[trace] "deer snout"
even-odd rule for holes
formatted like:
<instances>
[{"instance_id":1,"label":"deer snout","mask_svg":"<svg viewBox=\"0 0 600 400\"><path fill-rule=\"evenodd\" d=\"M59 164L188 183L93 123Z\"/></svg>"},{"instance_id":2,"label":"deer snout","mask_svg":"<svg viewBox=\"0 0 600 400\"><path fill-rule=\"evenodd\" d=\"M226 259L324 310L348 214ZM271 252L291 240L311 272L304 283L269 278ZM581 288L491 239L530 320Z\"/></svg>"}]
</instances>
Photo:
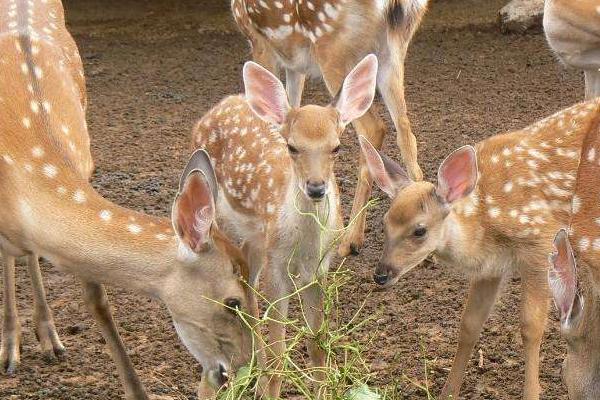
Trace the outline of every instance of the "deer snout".
<instances>
[{"instance_id":1,"label":"deer snout","mask_svg":"<svg viewBox=\"0 0 600 400\"><path fill-rule=\"evenodd\" d=\"M373 276L373 281L379 285L387 287L391 285L397 281L397 277L398 275L394 269L389 265L385 263L381 263L377 266Z\"/></svg>"},{"instance_id":2,"label":"deer snout","mask_svg":"<svg viewBox=\"0 0 600 400\"><path fill-rule=\"evenodd\" d=\"M327 186L325 181L314 181L308 180L306 183L306 192L309 197L314 200L321 200L325 195L327 191Z\"/></svg>"},{"instance_id":3,"label":"deer snout","mask_svg":"<svg viewBox=\"0 0 600 400\"><path fill-rule=\"evenodd\" d=\"M208 372L208 377L209 381L213 387L218 388L226 386L229 379L229 375L225 366L221 363L219 363L218 367L213 369Z\"/></svg>"}]
</instances>

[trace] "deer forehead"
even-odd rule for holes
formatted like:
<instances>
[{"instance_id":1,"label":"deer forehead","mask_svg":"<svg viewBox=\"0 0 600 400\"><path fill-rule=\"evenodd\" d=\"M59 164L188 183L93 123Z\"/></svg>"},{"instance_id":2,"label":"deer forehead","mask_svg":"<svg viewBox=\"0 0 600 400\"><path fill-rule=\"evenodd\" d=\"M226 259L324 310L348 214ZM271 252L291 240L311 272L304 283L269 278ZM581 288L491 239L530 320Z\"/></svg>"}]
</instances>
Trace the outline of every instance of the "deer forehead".
<instances>
[{"instance_id":1,"label":"deer forehead","mask_svg":"<svg viewBox=\"0 0 600 400\"><path fill-rule=\"evenodd\" d=\"M297 144L301 141L318 142L337 142L342 129L339 118L339 113L332 107L326 106L308 105L295 110L291 110L289 118L289 139Z\"/></svg>"},{"instance_id":2,"label":"deer forehead","mask_svg":"<svg viewBox=\"0 0 600 400\"><path fill-rule=\"evenodd\" d=\"M415 182L400 191L393 200L387 215L387 221L395 225L401 225L411 223L418 216L428 215L438 209L440 205L435 194L435 187L432 183L423 181L419 182Z\"/></svg>"}]
</instances>

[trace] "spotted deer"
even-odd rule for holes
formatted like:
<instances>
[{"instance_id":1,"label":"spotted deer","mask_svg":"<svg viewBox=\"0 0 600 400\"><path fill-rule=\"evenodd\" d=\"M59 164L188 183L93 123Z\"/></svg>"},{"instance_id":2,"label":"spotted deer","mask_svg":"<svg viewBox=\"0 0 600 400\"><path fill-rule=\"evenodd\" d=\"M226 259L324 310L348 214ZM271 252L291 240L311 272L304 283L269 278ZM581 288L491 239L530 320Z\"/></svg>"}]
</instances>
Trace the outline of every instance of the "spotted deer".
<instances>
[{"instance_id":1,"label":"spotted deer","mask_svg":"<svg viewBox=\"0 0 600 400\"><path fill-rule=\"evenodd\" d=\"M597 113L583 144L574 195L572 201L572 211L569 229L561 229L555 237L550 269L548 275L549 285L560 316L560 331L567 343L567 355L564 361L562 371L563 379L567 387L570 400L590 400L600 398L600 256L600 212L598 202L600 195L600 186L598 182L600 167L600 113Z\"/></svg>"},{"instance_id":2,"label":"spotted deer","mask_svg":"<svg viewBox=\"0 0 600 400\"><path fill-rule=\"evenodd\" d=\"M110 311L103 285L108 284L132 290L161 300L168 307L179 337L204 367L205 385L219 386L227 380L227 374L248 361L251 354L251 333L238 317L238 309L254 314L249 288L239 277L248 278L248 269L243 255L218 228L214 221L215 205L214 176L205 152L194 153L182 175L178 193L174 202L171 219L155 217L121 207L105 199L93 189L89 181L93 166L85 117L85 86L81 62L75 43L65 28L61 1L31 1L2 0L0 4L0 161L0 249L4 258L3 281L4 308L1 353L2 368L12 374L19 364L20 329L15 298L15 257L27 256L34 288L36 308L34 314L35 328L45 353L61 353L65 350L60 342L46 302L38 262L39 255L83 282L85 300L99 327L111 352L128 399L144 399L148 398L127 354Z\"/></svg>"},{"instance_id":3,"label":"spotted deer","mask_svg":"<svg viewBox=\"0 0 600 400\"><path fill-rule=\"evenodd\" d=\"M280 65L285 69L287 93L292 106L296 107L300 105L306 75L322 76L332 97L340 90L344 78L354 65L368 53L376 53L380 63L377 79L377 87L390 114L397 132L397 140L403 160L411 177L416 180L422 180L422 172L417 161L417 145L408 120L404 91L404 62L409 44L426 10L428 0L283 0L275 1L253 0L232 0L232 11L237 24L250 43L254 60L275 73ZM363 245L366 214L364 207L371 193L371 179L361 156L358 182L353 204L350 220L355 221L340 245L339 252L342 256L356 254ZM353 123L359 134L366 136L378 149L382 145L386 128L376 110L373 108Z\"/></svg>"},{"instance_id":4,"label":"spotted deer","mask_svg":"<svg viewBox=\"0 0 600 400\"><path fill-rule=\"evenodd\" d=\"M600 95L600 3L596 0L580 0L576 1L566 0L545 0L545 6L543 22L545 32L548 43L559 59L568 66L584 71L585 81L585 96L587 100Z\"/></svg>"},{"instance_id":5,"label":"spotted deer","mask_svg":"<svg viewBox=\"0 0 600 400\"><path fill-rule=\"evenodd\" d=\"M323 280L332 256L331 248L341 226L338 189L333 170L335 157L340 147L340 137L346 125L367 111L374 97L378 58L370 54L354 67L345 79L338 97L328 106L307 105L302 107L290 106L284 88L278 78L262 67L252 62L246 63L243 70L245 94L228 97L206 114L196 125L193 131L193 147L206 149L214 163L220 190L217 213L223 227L229 235L243 241L250 269L250 283L256 287L261 269L265 266L264 280L266 297L276 310L275 319L269 325L269 351L274 367L285 349L285 326L276 320L285 317L288 311L288 295L298 287L309 286L300 293L310 329L317 333L322 323L322 287L318 282ZM325 366L325 356L316 339L308 343L309 356L315 368ZM282 377L274 376L268 386L268 395L278 399Z\"/></svg>"},{"instance_id":6,"label":"spotted deer","mask_svg":"<svg viewBox=\"0 0 600 400\"><path fill-rule=\"evenodd\" d=\"M547 259L555 232L568 223L582 140L599 114L600 98L570 107L521 130L488 138L474 147L466 146L451 153L439 167L437 184L412 181L401 167L388 157L380 153L364 138L359 139L370 171L378 186L393 200L384 218L384 250L374 275L376 283L389 287L430 255L434 255L441 263L456 267L470 276L471 283L461 323L457 352L441 398L457 398L466 367L476 341L497 297L501 283L514 269L520 272L522 285L521 328L525 358L524 399L538 399L540 392L538 377L540 346L547 319L549 293L546 283Z\"/></svg>"}]
</instances>

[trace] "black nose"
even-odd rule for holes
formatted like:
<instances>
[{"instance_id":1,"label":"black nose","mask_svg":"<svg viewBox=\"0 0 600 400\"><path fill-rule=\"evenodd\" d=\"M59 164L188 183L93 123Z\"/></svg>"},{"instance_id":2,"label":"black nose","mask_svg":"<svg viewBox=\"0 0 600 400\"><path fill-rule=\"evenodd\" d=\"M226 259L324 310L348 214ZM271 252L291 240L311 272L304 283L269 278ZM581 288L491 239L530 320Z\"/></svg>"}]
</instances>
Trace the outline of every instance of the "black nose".
<instances>
[{"instance_id":1,"label":"black nose","mask_svg":"<svg viewBox=\"0 0 600 400\"><path fill-rule=\"evenodd\" d=\"M226 384L228 382L229 378L228 374L225 368L222 364L219 364L218 378L220 386L222 386Z\"/></svg>"},{"instance_id":2,"label":"black nose","mask_svg":"<svg viewBox=\"0 0 600 400\"><path fill-rule=\"evenodd\" d=\"M379 285L383 285L387 283L389 278L389 275L386 273L380 274L376 272L373 276L374 281Z\"/></svg>"},{"instance_id":3,"label":"black nose","mask_svg":"<svg viewBox=\"0 0 600 400\"><path fill-rule=\"evenodd\" d=\"M322 199L324 196L326 192L326 187L325 182L321 181L322 182L314 182L308 181L306 185L307 191L308 196L313 199Z\"/></svg>"}]
</instances>

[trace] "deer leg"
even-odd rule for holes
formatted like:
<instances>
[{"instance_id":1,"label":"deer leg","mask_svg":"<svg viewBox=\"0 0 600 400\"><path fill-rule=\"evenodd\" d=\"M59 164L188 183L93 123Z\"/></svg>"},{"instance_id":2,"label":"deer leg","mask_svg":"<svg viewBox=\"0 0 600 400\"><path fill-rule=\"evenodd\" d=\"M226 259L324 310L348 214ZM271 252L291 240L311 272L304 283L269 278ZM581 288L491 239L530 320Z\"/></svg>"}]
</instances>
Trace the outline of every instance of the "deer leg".
<instances>
[{"instance_id":1,"label":"deer leg","mask_svg":"<svg viewBox=\"0 0 600 400\"><path fill-rule=\"evenodd\" d=\"M20 363L20 331L21 327L19 322L16 298L15 265L15 257L4 254L4 259L5 263L3 273L3 306L4 310L2 332L2 341L0 351L0 358L2 370L9 375L13 375L16 371Z\"/></svg>"},{"instance_id":2,"label":"deer leg","mask_svg":"<svg viewBox=\"0 0 600 400\"><path fill-rule=\"evenodd\" d=\"M275 372L268 380L266 384L268 397L274 399L278 399L280 394L282 383L282 376L276 372L282 368L282 357L286 349L285 336L286 331L284 323L288 314L289 300L284 297L288 294L289 290L287 290L289 277L284 277L273 269L282 266L276 265L269 265L271 273L266 282L265 294L270 310L269 315L268 329L269 333L266 353L267 357L266 365L268 369Z\"/></svg>"},{"instance_id":3,"label":"deer leg","mask_svg":"<svg viewBox=\"0 0 600 400\"><path fill-rule=\"evenodd\" d=\"M486 277L472 281L469 291L468 297L461 321L458 347L451 370L444 387L442 391L441 399L457 399L467 365L475 344L480 334L483 324L487 319L495 302L502 278L500 277Z\"/></svg>"},{"instance_id":4,"label":"deer leg","mask_svg":"<svg viewBox=\"0 0 600 400\"><path fill-rule=\"evenodd\" d=\"M549 307L548 294L548 290L545 277L535 273L529 269L522 272L521 327L521 333L523 342L525 357L525 377L523 399L528 400L535 400L539 399L541 388L539 382L539 366L540 358L539 356L541 343L546 325L548 311Z\"/></svg>"},{"instance_id":5,"label":"deer leg","mask_svg":"<svg viewBox=\"0 0 600 400\"><path fill-rule=\"evenodd\" d=\"M53 361L56 357L60 357L64 354L65 349L60 340L57 332L51 311L47 303L46 296L40 269L38 255L33 254L28 256L28 266L30 277L32 282L34 297L34 307L33 318L36 336L39 341L44 357L48 361Z\"/></svg>"},{"instance_id":6,"label":"deer leg","mask_svg":"<svg viewBox=\"0 0 600 400\"><path fill-rule=\"evenodd\" d=\"M300 107L305 80L305 74L299 73L290 69L286 69L286 89L288 96L289 102L292 107Z\"/></svg>"},{"instance_id":7,"label":"deer leg","mask_svg":"<svg viewBox=\"0 0 600 400\"><path fill-rule=\"evenodd\" d=\"M365 228L367 211L363 209L367 203L370 197L372 189L372 181L363 155L360 151L360 164L357 185L350 218L353 222L349 227L338 249L338 254L343 257L352 254L358 254L364 243L364 232ZM377 149L381 148L386 131L384 123L377 113L377 108L373 105L369 111L354 123L355 128L358 134L365 136Z\"/></svg>"},{"instance_id":8,"label":"deer leg","mask_svg":"<svg viewBox=\"0 0 600 400\"><path fill-rule=\"evenodd\" d=\"M323 369L326 367L326 353L320 345L318 333L322 326L324 317L323 300L324 296L321 284L318 282L315 283L301 292L301 296L303 304L303 310L309 327L315 336L307 341L307 348L312 367L315 369L313 375L319 386L323 385L326 377ZM319 387L319 396L321 389Z\"/></svg>"},{"instance_id":9,"label":"deer leg","mask_svg":"<svg viewBox=\"0 0 600 400\"><path fill-rule=\"evenodd\" d=\"M417 162L417 145L415 136L412 132L407 113L404 89L404 60L407 49L390 49L381 59L377 85L386 106L389 111L397 132L397 143L400 149L402 158L407 169L408 174L413 180L418 181L423 180L423 174Z\"/></svg>"},{"instance_id":10,"label":"deer leg","mask_svg":"<svg viewBox=\"0 0 600 400\"><path fill-rule=\"evenodd\" d=\"M104 287L100 284L88 282L84 282L84 294L85 302L100 328L103 336L108 346L120 377L124 388L126 398L132 400L147 400L148 397L136 373L119 334L110 310L107 296Z\"/></svg>"},{"instance_id":11,"label":"deer leg","mask_svg":"<svg viewBox=\"0 0 600 400\"><path fill-rule=\"evenodd\" d=\"M259 64L274 74L274 75L279 77L279 65L278 61L277 56L265 40L258 38L254 38L251 43L252 51L252 57L253 61Z\"/></svg>"},{"instance_id":12,"label":"deer leg","mask_svg":"<svg viewBox=\"0 0 600 400\"><path fill-rule=\"evenodd\" d=\"M597 68L592 70L587 70L584 72L585 78L585 96L586 100L594 98L600 96L600 69Z\"/></svg>"}]
</instances>

